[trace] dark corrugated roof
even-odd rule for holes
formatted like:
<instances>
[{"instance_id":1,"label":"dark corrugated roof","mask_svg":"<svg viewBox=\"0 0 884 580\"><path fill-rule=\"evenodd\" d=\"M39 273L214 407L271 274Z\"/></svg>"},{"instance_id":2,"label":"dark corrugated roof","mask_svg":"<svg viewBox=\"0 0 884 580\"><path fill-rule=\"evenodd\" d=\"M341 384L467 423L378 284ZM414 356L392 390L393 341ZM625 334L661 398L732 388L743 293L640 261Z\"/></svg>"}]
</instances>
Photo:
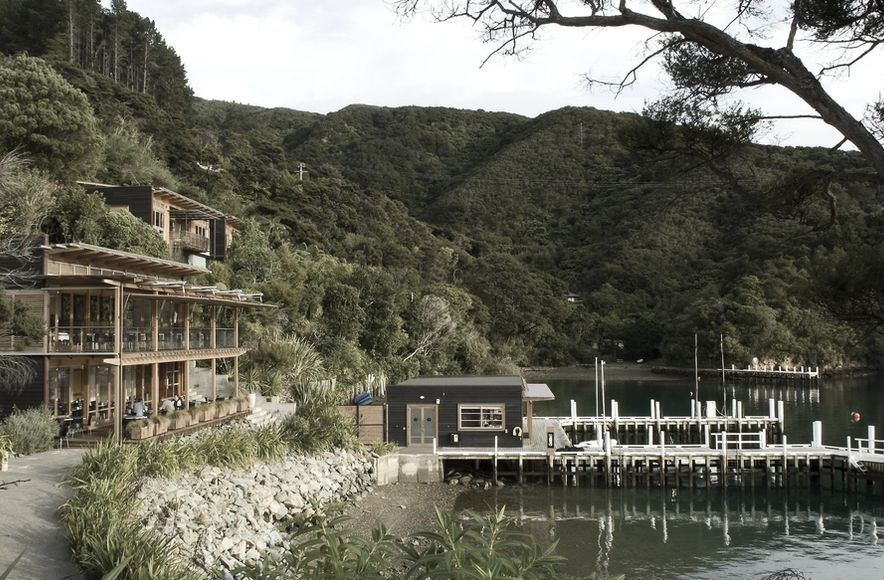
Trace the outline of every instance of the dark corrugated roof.
<instances>
[{"instance_id":1,"label":"dark corrugated roof","mask_svg":"<svg viewBox=\"0 0 884 580\"><path fill-rule=\"evenodd\" d=\"M509 376L435 376L419 377L407 380L394 386L413 387L471 387L494 386L504 386L523 387L523 380L520 376L513 375Z\"/></svg>"}]
</instances>

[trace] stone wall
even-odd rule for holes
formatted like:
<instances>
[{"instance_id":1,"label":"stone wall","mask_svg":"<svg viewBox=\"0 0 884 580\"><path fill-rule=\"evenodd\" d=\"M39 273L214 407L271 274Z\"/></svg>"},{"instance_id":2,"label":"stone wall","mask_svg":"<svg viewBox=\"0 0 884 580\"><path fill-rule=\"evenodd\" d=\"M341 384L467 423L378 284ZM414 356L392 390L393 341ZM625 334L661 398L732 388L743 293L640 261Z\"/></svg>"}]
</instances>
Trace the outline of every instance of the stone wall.
<instances>
[{"instance_id":1,"label":"stone wall","mask_svg":"<svg viewBox=\"0 0 884 580\"><path fill-rule=\"evenodd\" d=\"M146 481L138 494L145 525L164 535L173 537L185 554L192 555L213 571L222 567L230 569L245 563L254 563L263 558L281 556L289 539L284 531L286 521L295 522L313 516L316 510L332 502L344 501L369 491L374 477L371 459L357 453L339 451L313 456L290 457L278 463L260 463L245 469L206 467L195 473L181 475L171 479L155 479Z\"/></svg>"}]
</instances>

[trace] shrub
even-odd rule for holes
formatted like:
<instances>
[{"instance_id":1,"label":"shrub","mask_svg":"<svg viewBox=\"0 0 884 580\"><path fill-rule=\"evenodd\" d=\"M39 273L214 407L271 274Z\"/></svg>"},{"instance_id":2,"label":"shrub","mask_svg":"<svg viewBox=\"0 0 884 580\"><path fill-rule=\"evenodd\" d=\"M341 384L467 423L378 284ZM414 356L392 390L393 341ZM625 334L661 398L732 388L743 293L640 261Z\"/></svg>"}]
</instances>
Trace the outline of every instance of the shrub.
<instances>
[{"instance_id":1,"label":"shrub","mask_svg":"<svg viewBox=\"0 0 884 580\"><path fill-rule=\"evenodd\" d=\"M285 438L294 450L306 453L315 453L337 449L361 449L356 426L353 421L341 415L335 406L317 405L311 405L304 408L297 414L286 417L282 423L282 430Z\"/></svg>"},{"instance_id":2,"label":"shrub","mask_svg":"<svg viewBox=\"0 0 884 580\"><path fill-rule=\"evenodd\" d=\"M437 579L513 578L532 579L563 578L557 567L564 559L554 554L555 542L544 550L531 536L514 530L503 509L493 514L481 515L467 512L469 522L465 523L436 509L436 529L417 534L403 541L393 537L381 526L375 529L370 540L352 531L342 531L335 526L346 518L338 518L329 522L320 521L316 526L302 529L304 540L290 543L288 554L278 562L265 562L258 568L243 568L235 571L236 577L252 579L290 578L294 579L369 578L393 577Z\"/></svg>"},{"instance_id":3,"label":"shrub","mask_svg":"<svg viewBox=\"0 0 884 580\"><path fill-rule=\"evenodd\" d=\"M55 439L59 430L58 424L49 412L41 408L31 408L26 410L17 410L0 423L0 434L4 435L9 438L16 453L22 455L42 452L53 448Z\"/></svg>"}]
</instances>

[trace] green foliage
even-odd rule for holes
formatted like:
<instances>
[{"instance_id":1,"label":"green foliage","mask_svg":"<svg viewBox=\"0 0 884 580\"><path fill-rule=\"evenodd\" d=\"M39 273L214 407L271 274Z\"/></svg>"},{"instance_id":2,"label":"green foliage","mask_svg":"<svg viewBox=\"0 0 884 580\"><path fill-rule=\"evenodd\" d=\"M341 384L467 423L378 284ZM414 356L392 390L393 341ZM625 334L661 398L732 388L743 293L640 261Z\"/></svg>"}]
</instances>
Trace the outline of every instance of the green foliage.
<instances>
[{"instance_id":1,"label":"green foliage","mask_svg":"<svg viewBox=\"0 0 884 580\"><path fill-rule=\"evenodd\" d=\"M470 521L466 523L436 509L436 528L409 538L398 539L389 534L383 526L376 528L368 539L352 531L343 531L337 527L345 518L328 521L321 520L316 526L302 529L297 540L291 544L288 552L280 562L264 562L258 567L235 570L236 577L266 580L278 578L302 579L373 578L395 577L457 580L501 578L546 579L564 578L557 568L563 559L554 555L555 543L546 548L540 547L532 537L514 530L503 509L495 513L484 515L467 512ZM418 548L413 545L412 540L417 540Z\"/></svg>"},{"instance_id":2,"label":"green foliage","mask_svg":"<svg viewBox=\"0 0 884 580\"><path fill-rule=\"evenodd\" d=\"M115 183L129 185L141 184L145 185L162 186L174 189L178 187L178 183L165 164L156 155L152 138L141 133L131 121L120 120L119 124L103 138L102 149L103 163L96 175L97 179L105 183Z\"/></svg>"},{"instance_id":3,"label":"green foliage","mask_svg":"<svg viewBox=\"0 0 884 580\"><path fill-rule=\"evenodd\" d=\"M335 406L324 404L317 404L300 408L297 414L288 416L282 421L281 428L284 437L295 451L310 454L337 449L357 449L361 447L356 426L353 421L343 416Z\"/></svg>"},{"instance_id":4,"label":"green foliage","mask_svg":"<svg viewBox=\"0 0 884 580\"><path fill-rule=\"evenodd\" d=\"M46 229L52 241L59 242L82 242L162 258L169 258L168 247L162 238L151 226L127 212L110 210L99 193L88 193L82 188L74 186L63 189L59 192L47 220Z\"/></svg>"},{"instance_id":5,"label":"green foliage","mask_svg":"<svg viewBox=\"0 0 884 580\"><path fill-rule=\"evenodd\" d=\"M53 448L55 437L58 433L58 424L49 412L42 408L32 408L23 410L16 410L0 422L0 436L7 437L17 454L26 455L42 452Z\"/></svg>"},{"instance_id":6,"label":"green foliage","mask_svg":"<svg viewBox=\"0 0 884 580\"><path fill-rule=\"evenodd\" d=\"M319 354L308 341L295 335L278 336L267 332L257 340L255 347L249 352L244 365L244 384L249 390L266 396L288 394L298 402L302 403L309 399L312 392L311 384L320 379L323 371L323 362Z\"/></svg>"},{"instance_id":7,"label":"green foliage","mask_svg":"<svg viewBox=\"0 0 884 580\"><path fill-rule=\"evenodd\" d=\"M96 121L86 96L74 88L41 59L21 55L13 57L0 57L0 150L21 149L30 156L36 166L58 176L65 176L69 173L89 175L94 164L99 138Z\"/></svg>"}]
</instances>

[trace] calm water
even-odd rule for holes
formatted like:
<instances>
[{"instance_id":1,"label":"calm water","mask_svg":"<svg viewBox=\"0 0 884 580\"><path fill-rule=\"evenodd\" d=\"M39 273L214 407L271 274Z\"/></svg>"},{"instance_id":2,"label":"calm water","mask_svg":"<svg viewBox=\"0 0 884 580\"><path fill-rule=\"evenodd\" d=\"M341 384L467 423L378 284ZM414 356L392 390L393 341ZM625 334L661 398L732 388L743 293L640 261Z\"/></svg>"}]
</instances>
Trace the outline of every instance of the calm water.
<instances>
[{"instance_id":1,"label":"calm water","mask_svg":"<svg viewBox=\"0 0 884 580\"><path fill-rule=\"evenodd\" d=\"M792 567L817 580L851 578L884 578L884 499L878 487L877 496L852 495L802 487L768 489L763 485L717 489L679 489L674 498L669 488L609 489L536 485L476 492L463 496L459 507L482 510L503 506L539 541L559 540L558 552L569 560L565 570L572 575L586 575L596 571L603 577L625 574L627 579L662 578L760 578L772 571ZM884 438L884 375L859 378L824 381L819 388L734 386L727 389L743 402L745 414L767 414L769 397L785 400L786 430L791 442L808 442L811 437L811 421L822 420L825 441L843 446L847 435L865 437L867 424L876 424L879 438ZM619 401L621 415L647 415L651 398L661 402L663 415L687 415L693 384L687 381L607 382L607 398ZM578 414L594 414L594 386L592 380L547 380L558 400L537 406L537 415L569 415L571 398L578 402ZM721 398L721 386L701 385L701 399ZM860 425L851 424L849 415L855 409L863 415ZM879 544L878 523L882 526Z\"/></svg>"}]
</instances>

